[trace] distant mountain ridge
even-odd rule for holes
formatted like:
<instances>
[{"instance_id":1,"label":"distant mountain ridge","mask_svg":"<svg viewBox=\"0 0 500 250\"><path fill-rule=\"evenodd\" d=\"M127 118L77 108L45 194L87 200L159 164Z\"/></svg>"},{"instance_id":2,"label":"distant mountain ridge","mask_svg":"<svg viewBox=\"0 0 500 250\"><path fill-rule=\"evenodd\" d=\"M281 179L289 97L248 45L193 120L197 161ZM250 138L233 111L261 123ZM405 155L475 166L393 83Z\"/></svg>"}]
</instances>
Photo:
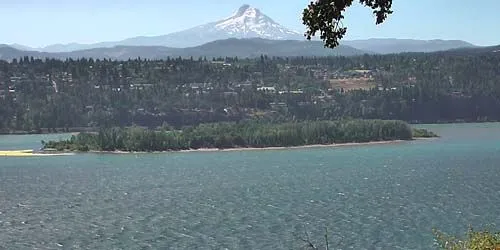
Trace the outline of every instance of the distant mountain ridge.
<instances>
[{"instance_id":1,"label":"distant mountain ridge","mask_svg":"<svg viewBox=\"0 0 500 250\"><path fill-rule=\"evenodd\" d=\"M246 4L236 10L233 14L226 18L181 31L159 36L142 36L129 38L121 41L102 42L93 44L80 44L76 43L51 45L41 48L30 48L26 46L18 44L12 44L11 47L21 50L37 51L42 52L69 52L101 48L113 48L117 46L157 46L177 48L186 48L200 46L211 42L233 38L260 38L274 40L294 40L305 41L306 39L302 33L286 28L278 23L258 9ZM395 39L368 39L364 40L341 41L341 44L349 46L359 50L383 54L406 52L430 52L461 48L470 48L475 46L467 42L458 40L433 40Z\"/></svg>"},{"instance_id":2,"label":"distant mountain ridge","mask_svg":"<svg viewBox=\"0 0 500 250\"><path fill-rule=\"evenodd\" d=\"M55 58L59 59L74 58L105 58L117 60L125 60L138 58L138 57L150 59L163 59L169 57L181 57L185 58L192 57L196 58L201 57L227 57L254 58L263 55L285 57L291 57L302 56L306 57L339 56L354 56L366 54L377 54L370 51L361 50L345 45L341 45L334 49L330 49L324 48L323 43L319 41L272 40L259 38L241 39L231 38L212 42L199 46L187 48L175 48L160 46L117 46L110 48L100 48L66 52L51 53L45 52L20 50L9 46L0 44L0 60L10 60L26 56L37 58ZM431 53L453 54L457 54L461 55L465 54L498 53L500 56L500 44L499 46L481 47L474 47L460 48L433 52ZM410 52L413 53L425 53L423 52Z\"/></svg>"},{"instance_id":3,"label":"distant mountain ridge","mask_svg":"<svg viewBox=\"0 0 500 250\"><path fill-rule=\"evenodd\" d=\"M99 48L67 52L62 52L54 53L34 51L26 51L20 50L7 46L0 46L0 60L10 60L26 56L38 58L56 58L60 59L71 58L106 58L120 60L125 60L137 58L160 59L171 57L205 57L209 58L216 57L229 57L252 58L258 57L262 55L286 57L304 56L306 57L319 56L350 56L361 55L369 52L342 45L334 49L324 48L323 43L318 41L275 40L258 38L242 39L231 38L207 43L200 46L185 48L175 48L160 46L117 46L110 48Z\"/></svg>"},{"instance_id":4,"label":"distant mountain ridge","mask_svg":"<svg viewBox=\"0 0 500 250\"><path fill-rule=\"evenodd\" d=\"M386 54L408 52L431 52L462 48L473 48L477 46L467 42L459 40L442 40L438 39L432 40L400 39L388 38L384 39L378 38L373 38L371 39L361 40L341 41L341 44L353 47L362 50L366 50L381 54Z\"/></svg>"},{"instance_id":5,"label":"distant mountain ridge","mask_svg":"<svg viewBox=\"0 0 500 250\"><path fill-rule=\"evenodd\" d=\"M99 48L108 48L118 46L160 46L182 48L198 46L213 41L231 38L259 38L279 40L305 40L303 34L299 32L291 30L279 24L258 9L246 4L243 5L229 17L221 20L201 25L182 31L159 36L143 36L130 38L120 41L108 42L104 42L93 44L78 44L78 43L50 45L42 48L35 48L29 49L47 52L69 52L79 50Z\"/></svg>"}]
</instances>

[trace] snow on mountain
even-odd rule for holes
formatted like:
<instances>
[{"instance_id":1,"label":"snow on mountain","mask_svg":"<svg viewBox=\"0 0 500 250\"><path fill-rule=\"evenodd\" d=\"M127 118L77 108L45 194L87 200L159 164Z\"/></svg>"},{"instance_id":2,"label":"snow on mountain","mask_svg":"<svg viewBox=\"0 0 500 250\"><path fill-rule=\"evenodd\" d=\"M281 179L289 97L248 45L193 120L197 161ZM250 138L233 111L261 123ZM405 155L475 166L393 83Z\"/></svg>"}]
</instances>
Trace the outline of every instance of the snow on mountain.
<instances>
[{"instance_id":1,"label":"snow on mountain","mask_svg":"<svg viewBox=\"0 0 500 250\"><path fill-rule=\"evenodd\" d=\"M257 37L271 39L295 39L298 37L303 36L298 32L290 30L277 23L269 17L264 14L259 10L248 5L243 5L230 17L213 24L213 29L214 29L226 32L230 35L239 38L250 38Z\"/></svg>"},{"instance_id":2,"label":"snow on mountain","mask_svg":"<svg viewBox=\"0 0 500 250\"><path fill-rule=\"evenodd\" d=\"M116 46L161 46L181 48L198 46L210 42L223 39L236 38L260 38L278 40L305 40L303 34L289 29L279 24L258 9L246 4L238 9L230 16L221 20L201 25L182 31L160 36L144 36L131 38L120 41L104 42L92 44L77 44L75 43L63 45L64 44L51 45L35 50L50 52L67 52L86 49L101 48L108 48Z\"/></svg>"},{"instance_id":3,"label":"snow on mountain","mask_svg":"<svg viewBox=\"0 0 500 250\"><path fill-rule=\"evenodd\" d=\"M44 48L30 48L15 44L10 46L22 50L34 50L46 52L67 52L100 48L111 48L117 46L162 46L174 48L181 48L194 47L215 41L233 38L259 38L273 40L306 40L302 33L291 30L279 24L258 9L246 4L238 9L230 16L221 20L194 27L189 29L160 36L145 36L135 37L119 41L104 42L92 44L75 44L77 43L51 45ZM343 41L342 44L353 47L360 50L384 54L388 53L411 52L428 52L474 46L462 41L439 41L435 40L431 41L402 39L370 39L366 40Z\"/></svg>"},{"instance_id":4,"label":"snow on mountain","mask_svg":"<svg viewBox=\"0 0 500 250\"><path fill-rule=\"evenodd\" d=\"M236 38L260 38L278 40L305 40L304 36L300 33L289 29L279 24L256 8L247 5L243 5L234 13L229 17L219 21L213 22L182 31L162 36L150 37L140 37L128 39L120 42L120 45L136 45L158 46L179 47L181 48L198 46L210 42L223 39Z\"/></svg>"}]
</instances>

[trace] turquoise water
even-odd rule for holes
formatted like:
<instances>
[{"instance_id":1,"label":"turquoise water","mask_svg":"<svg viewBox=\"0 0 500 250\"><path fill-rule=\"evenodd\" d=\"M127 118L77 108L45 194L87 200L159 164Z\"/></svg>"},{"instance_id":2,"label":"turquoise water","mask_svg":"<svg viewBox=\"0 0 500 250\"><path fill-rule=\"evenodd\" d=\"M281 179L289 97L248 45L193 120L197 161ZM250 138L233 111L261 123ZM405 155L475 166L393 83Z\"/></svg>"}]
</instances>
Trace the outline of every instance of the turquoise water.
<instances>
[{"instance_id":1,"label":"turquoise water","mask_svg":"<svg viewBox=\"0 0 500 250\"><path fill-rule=\"evenodd\" d=\"M37 150L41 148L41 142L42 140L46 141L55 140L67 139L67 138L71 137L72 133L66 133L64 134L55 134L33 135L0 135L0 150L23 150L30 149Z\"/></svg>"},{"instance_id":2,"label":"turquoise water","mask_svg":"<svg viewBox=\"0 0 500 250\"><path fill-rule=\"evenodd\" d=\"M123 155L85 154L70 156L30 158L0 158L0 249L267 249L299 249L305 244L300 240L307 229L312 240L319 242L323 239L324 228L328 227L332 248L337 249L433 249L432 227L436 227L450 233L464 233L469 225L500 229L500 124L426 125L443 138L383 145L263 151L178 153ZM37 148L43 136L0 136L0 149L15 149Z\"/></svg>"}]
</instances>

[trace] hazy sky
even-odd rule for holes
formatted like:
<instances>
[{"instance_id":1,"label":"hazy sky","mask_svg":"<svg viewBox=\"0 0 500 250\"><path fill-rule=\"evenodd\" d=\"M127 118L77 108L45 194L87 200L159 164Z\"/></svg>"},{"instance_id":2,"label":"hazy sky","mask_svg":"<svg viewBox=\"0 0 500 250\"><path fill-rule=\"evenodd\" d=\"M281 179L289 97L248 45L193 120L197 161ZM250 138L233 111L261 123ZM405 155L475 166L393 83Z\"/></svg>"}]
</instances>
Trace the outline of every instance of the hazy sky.
<instances>
[{"instance_id":1,"label":"hazy sky","mask_svg":"<svg viewBox=\"0 0 500 250\"><path fill-rule=\"evenodd\" d=\"M282 25L301 32L305 30L300 19L303 8L308 4L307 0L166 0L0 0L0 22L2 26L0 34L0 44L18 43L35 47L58 43L89 43L105 41L114 41L136 36L143 36L161 35L224 18L232 14L237 8L246 3L256 7ZM460 0L394 0L394 12L384 24L376 26L370 10L356 5L350 9L344 22L348 27L347 39L386 38L447 39L465 40L478 45L491 45L500 44L500 33L497 29L500 22L500 0L480 0L476 1Z\"/></svg>"}]
</instances>

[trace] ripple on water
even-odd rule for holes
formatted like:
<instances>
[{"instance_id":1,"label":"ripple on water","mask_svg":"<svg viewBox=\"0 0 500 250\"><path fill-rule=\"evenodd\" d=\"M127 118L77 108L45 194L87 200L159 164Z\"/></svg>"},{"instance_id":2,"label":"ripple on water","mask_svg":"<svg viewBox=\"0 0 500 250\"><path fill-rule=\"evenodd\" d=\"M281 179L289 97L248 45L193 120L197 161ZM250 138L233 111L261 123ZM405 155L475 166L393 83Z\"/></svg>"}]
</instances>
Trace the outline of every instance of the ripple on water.
<instances>
[{"instance_id":1,"label":"ripple on water","mask_svg":"<svg viewBox=\"0 0 500 250\"><path fill-rule=\"evenodd\" d=\"M265 152L236 152L201 154L145 154L137 157L129 155L80 155L59 158L21 159L2 159L0 166L0 249L226 249L299 249L305 229L314 241L321 241L326 226L334 247L345 249L429 249L433 244L431 229L437 227L451 233L463 233L469 224L480 226L486 224L499 225L500 189L496 184L500 176L497 165L500 160L497 143L471 140L457 141L445 139L404 144L369 147L327 148ZM499 141L493 132L490 140Z\"/></svg>"}]
</instances>

